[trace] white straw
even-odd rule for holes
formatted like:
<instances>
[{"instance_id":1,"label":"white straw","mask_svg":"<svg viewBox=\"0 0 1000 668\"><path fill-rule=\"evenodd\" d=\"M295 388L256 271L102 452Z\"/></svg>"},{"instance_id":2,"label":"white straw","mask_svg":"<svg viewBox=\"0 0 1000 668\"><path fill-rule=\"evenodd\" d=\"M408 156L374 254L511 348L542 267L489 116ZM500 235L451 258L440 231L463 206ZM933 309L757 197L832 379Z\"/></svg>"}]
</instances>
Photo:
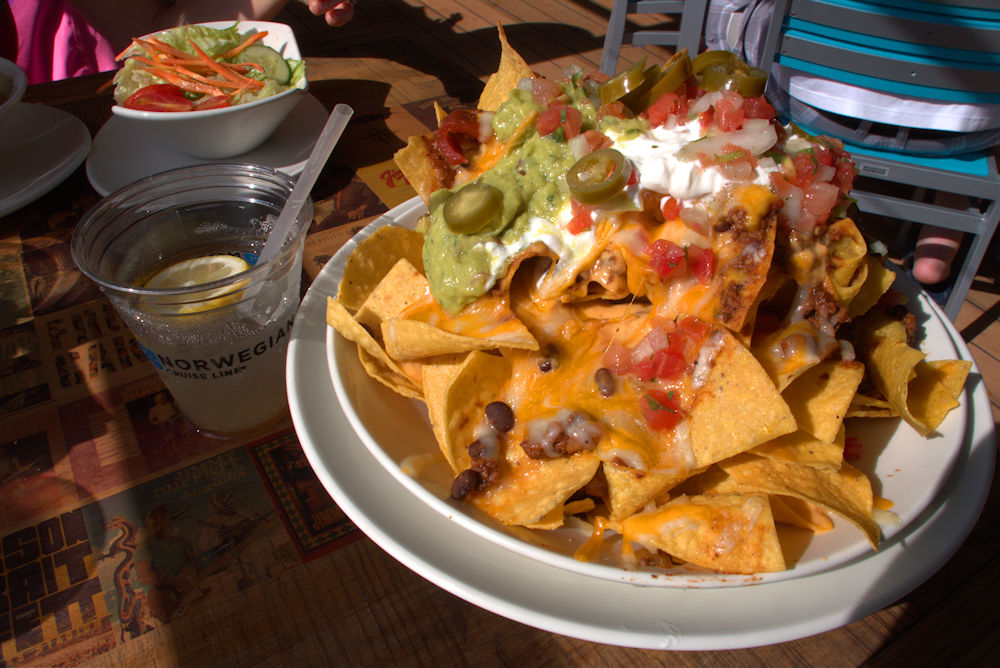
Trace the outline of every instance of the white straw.
<instances>
[{"instance_id":1,"label":"white straw","mask_svg":"<svg viewBox=\"0 0 1000 668\"><path fill-rule=\"evenodd\" d=\"M340 103L334 107L290 195L281 211L257 260L258 266L274 258L279 252L288 236L290 230L313 186L353 113L353 109L348 105Z\"/></svg>"}]
</instances>

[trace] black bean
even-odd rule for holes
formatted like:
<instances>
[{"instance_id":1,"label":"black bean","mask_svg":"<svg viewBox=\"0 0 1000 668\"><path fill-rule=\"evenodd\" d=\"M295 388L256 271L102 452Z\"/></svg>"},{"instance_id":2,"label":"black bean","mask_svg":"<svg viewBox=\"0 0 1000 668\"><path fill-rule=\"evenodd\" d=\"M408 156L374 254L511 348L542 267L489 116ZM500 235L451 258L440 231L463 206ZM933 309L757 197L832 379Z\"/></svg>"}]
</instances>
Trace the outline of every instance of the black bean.
<instances>
[{"instance_id":1,"label":"black bean","mask_svg":"<svg viewBox=\"0 0 1000 668\"><path fill-rule=\"evenodd\" d=\"M602 397L609 398L615 394L616 388L615 378L608 368L600 367L595 373L595 380L598 390Z\"/></svg>"},{"instance_id":2,"label":"black bean","mask_svg":"<svg viewBox=\"0 0 1000 668\"><path fill-rule=\"evenodd\" d=\"M540 351L542 356L538 363L539 368L543 373L547 373L558 367L559 361L559 350L555 345L550 343L544 346L544 348Z\"/></svg>"},{"instance_id":3,"label":"black bean","mask_svg":"<svg viewBox=\"0 0 1000 668\"><path fill-rule=\"evenodd\" d=\"M493 401L485 406L485 414L487 421L493 429L499 433L505 433L514 427L514 415L512 410L509 405L501 401Z\"/></svg>"},{"instance_id":4,"label":"black bean","mask_svg":"<svg viewBox=\"0 0 1000 668\"><path fill-rule=\"evenodd\" d=\"M462 499L477 487L479 480L479 474L475 471L471 469L466 469L457 475L452 484L450 492L451 497L455 499Z\"/></svg>"}]
</instances>

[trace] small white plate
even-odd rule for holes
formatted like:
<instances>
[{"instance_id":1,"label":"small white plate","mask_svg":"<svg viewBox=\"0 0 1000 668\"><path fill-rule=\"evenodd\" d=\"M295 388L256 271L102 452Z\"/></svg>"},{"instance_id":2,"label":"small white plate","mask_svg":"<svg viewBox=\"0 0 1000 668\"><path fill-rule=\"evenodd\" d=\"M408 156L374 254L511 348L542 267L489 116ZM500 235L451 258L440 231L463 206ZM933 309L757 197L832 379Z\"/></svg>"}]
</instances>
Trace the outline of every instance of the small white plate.
<instances>
[{"instance_id":1,"label":"small white plate","mask_svg":"<svg viewBox=\"0 0 1000 668\"><path fill-rule=\"evenodd\" d=\"M258 148L241 155L217 160L202 159L179 152L142 133L136 125L113 115L96 135L86 166L87 176L94 189L103 196L133 182L159 172L182 167L215 163L245 163L269 166L295 177L300 173L329 115L322 103L310 94L306 94L274 133Z\"/></svg>"},{"instance_id":2,"label":"small white plate","mask_svg":"<svg viewBox=\"0 0 1000 668\"><path fill-rule=\"evenodd\" d=\"M647 586L692 588L744 586L803 577L829 570L871 553L873 549L858 528L836 516L834 531L818 534L780 527L783 545L797 558L786 571L749 575L723 575L683 568L625 567L618 544L608 541L600 558L585 563L572 555L591 533L571 526L552 531L532 531L517 527L506 527L466 503L453 502L448 495L453 474L441 457L428 420L424 404L396 394L369 378L359 363L355 349L330 328L327 332L327 359L336 396L349 423L372 454L398 482L435 511L484 538L524 556L589 576ZM948 479L960 452L968 425L966 412L958 409L951 412L932 437L924 439L900 419L852 419L847 425L847 435L860 438L865 454L854 465L870 476L875 494L895 503L881 530L885 544L926 509ZM943 315L916 287L900 279L895 287L908 291L924 334L923 347L931 360L961 358L962 352L954 345ZM426 209L417 197L382 216L349 240L330 262L330 271L337 275L356 245L384 223L413 227ZM405 469L428 460L436 464L423 466L417 476L410 475Z\"/></svg>"},{"instance_id":3,"label":"small white plate","mask_svg":"<svg viewBox=\"0 0 1000 668\"><path fill-rule=\"evenodd\" d=\"M84 160L91 145L91 137L84 123L66 111L41 104L19 103L12 111L0 132L0 217L10 213L34 201L64 181Z\"/></svg>"},{"instance_id":4,"label":"small white plate","mask_svg":"<svg viewBox=\"0 0 1000 668\"><path fill-rule=\"evenodd\" d=\"M429 506L388 471L359 438L336 401L332 379L325 366L327 354L326 296L336 294L339 268L331 260L314 281L298 312L290 341L286 371L290 410L300 443L315 472L341 509L377 544L416 573L466 601L510 619L549 631L594 642L652 649L697 650L736 649L794 640L842 626L891 604L923 582L952 556L974 525L987 498L994 469L995 438L991 410L981 377L974 373L963 394L961 408L966 426L954 471L925 510L879 549L836 568L809 576L753 586L684 589L640 586L592 577L524 556L473 532ZM952 326L944 325L952 346L967 360L970 352Z\"/></svg>"}]
</instances>

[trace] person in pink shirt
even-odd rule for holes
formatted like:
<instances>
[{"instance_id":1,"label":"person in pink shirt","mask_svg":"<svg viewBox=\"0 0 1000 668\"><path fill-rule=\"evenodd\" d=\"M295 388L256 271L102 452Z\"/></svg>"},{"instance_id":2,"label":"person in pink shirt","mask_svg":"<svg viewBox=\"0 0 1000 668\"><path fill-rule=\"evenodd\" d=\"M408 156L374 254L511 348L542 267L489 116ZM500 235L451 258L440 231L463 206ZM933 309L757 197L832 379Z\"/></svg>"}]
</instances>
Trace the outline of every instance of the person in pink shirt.
<instances>
[{"instance_id":1,"label":"person in pink shirt","mask_svg":"<svg viewBox=\"0 0 1000 668\"><path fill-rule=\"evenodd\" d=\"M133 37L179 25L213 20L238 19L265 20L274 17L288 0L215 0L211 2L196 0L7 0L16 28L16 62L26 73L29 84L56 80L116 69L115 56L128 45ZM297 0L307 5L314 15L324 16L327 23L333 26L344 25L353 18L356 0Z\"/></svg>"}]
</instances>

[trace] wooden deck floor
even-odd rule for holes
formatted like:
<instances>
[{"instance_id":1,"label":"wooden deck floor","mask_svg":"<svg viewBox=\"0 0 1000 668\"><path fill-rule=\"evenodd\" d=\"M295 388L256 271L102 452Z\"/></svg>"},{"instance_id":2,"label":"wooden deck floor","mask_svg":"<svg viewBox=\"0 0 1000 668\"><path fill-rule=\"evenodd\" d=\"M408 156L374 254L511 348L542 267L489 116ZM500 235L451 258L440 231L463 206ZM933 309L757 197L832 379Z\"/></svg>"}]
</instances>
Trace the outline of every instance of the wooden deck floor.
<instances>
[{"instance_id":1,"label":"wooden deck floor","mask_svg":"<svg viewBox=\"0 0 1000 668\"><path fill-rule=\"evenodd\" d=\"M344 59L344 68L359 68L360 79L366 58L388 57L413 70L413 86L426 86L432 95L447 94L463 102L475 101L486 78L497 68L500 49L496 26L502 24L510 42L536 71L547 76L557 76L567 68L578 67L588 71L597 71L612 0L360 0L356 19L345 28L332 29L293 2L280 17L297 28L303 52L318 56L333 56ZM994 239L994 247L984 261L956 323L973 354L990 395L995 422L1000 422L1000 285L998 281L1000 243ZM671 49L660 47L624 47L619 62L619 69L644 57L658 63L670 55ZM652 15L629 17L636 26L671 28L673 18ZM897 240L897 229L874 222L865 229L892 246ZM386 103L393 103L390 92Z\"/></svg>"}]
</instances>

